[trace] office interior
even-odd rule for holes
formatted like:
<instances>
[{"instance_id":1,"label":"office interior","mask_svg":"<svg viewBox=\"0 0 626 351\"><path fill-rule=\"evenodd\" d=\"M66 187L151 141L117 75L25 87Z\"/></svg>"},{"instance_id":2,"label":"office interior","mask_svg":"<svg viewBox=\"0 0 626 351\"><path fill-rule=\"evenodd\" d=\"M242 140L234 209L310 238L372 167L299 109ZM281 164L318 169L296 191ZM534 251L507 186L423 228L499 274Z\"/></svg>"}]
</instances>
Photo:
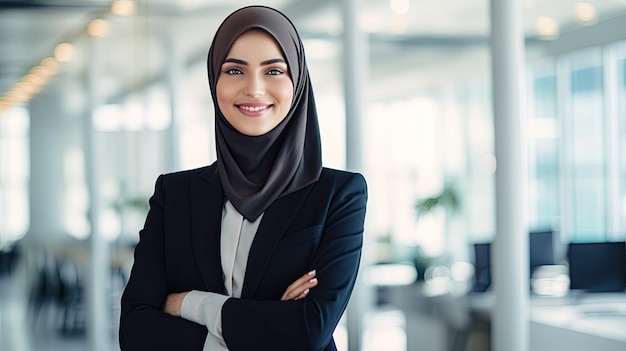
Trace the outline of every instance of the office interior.
<instances>
[{"instance_id":1,"label":"office interior","mask_svg":"<svg viewBox=\"0 0 626 351\"><path fill-rule=\"evenodd\" d=\"M524 51L519 70L521 112L509 122L518 124L523 143L517 187L523 195L515 213L522 226L524 247L506 253L493 248L510 233L498 233L496 121L508 117L493 115L494 85L491 2L474 0L438 2L413 0L270 0L262 2L288 14L302 35L318 107L325 166L363 172L368 182L369 195L362 266L353 300L335 333L340 350L432 350L495 350L493 314L498 305L497 256L524 254L515 271L527 284L526 346L530 350L626 350L626 3L622 0L567 1L502 0L518 10ZM206 78L206 55L214 32L225 15L250 2L228 0L17 0L0 2L0 350L118 350L119 299L132 264L132 252L148 208L148 201L158 174L206 165L215 161L212 102Z\"/></svg>"}]
</instances>

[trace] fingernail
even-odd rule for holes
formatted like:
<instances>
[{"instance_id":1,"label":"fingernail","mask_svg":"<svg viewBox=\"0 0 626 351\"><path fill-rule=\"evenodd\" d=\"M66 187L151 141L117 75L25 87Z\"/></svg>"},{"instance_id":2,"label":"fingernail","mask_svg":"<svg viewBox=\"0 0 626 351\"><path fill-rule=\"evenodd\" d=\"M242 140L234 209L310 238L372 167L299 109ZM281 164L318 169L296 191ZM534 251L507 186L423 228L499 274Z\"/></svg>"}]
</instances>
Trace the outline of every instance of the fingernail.
<instances>
[{"instance_id":1,"label":"fingernail","mask_svg":"<svg viewBox=\"0 0 626 351\"><path fill-rule=\"evenodd\" d=\"M309 272L308 271L308 275L312 275L316 273L315 272L317 271L313 270Z\"/></svg>"},{"instance_id":2,"label":"fingernail","mask_svg":"<svg viewBox=\"0 0 626 351\"><path fill-rule=\"evenodd\" d=\"M308 288L303 292L305 295L309 293L309 289Z\"/></svg>"},{"instance_id":3,"label":"fingernail","mask_svg":"<svg viewBox=\"0 0 626 351\"><path fill-rule=\"evenodd\" d=\"M311 283L313 283L317 282L317 278L314 278L308 281Z\"/></svg>"}]
</instances>

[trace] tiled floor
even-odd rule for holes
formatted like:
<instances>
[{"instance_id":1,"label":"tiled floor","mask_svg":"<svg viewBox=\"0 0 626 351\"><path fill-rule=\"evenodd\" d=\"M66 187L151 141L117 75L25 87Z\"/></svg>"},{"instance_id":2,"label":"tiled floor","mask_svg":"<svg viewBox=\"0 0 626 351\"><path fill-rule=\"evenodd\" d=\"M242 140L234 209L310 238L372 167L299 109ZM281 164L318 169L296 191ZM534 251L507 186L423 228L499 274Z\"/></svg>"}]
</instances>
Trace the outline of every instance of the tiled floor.
<instances>
[{"instance_id":1,"label":"tiled floor","mask_svg":"<svg viewBox=\"0 0 626 351\"><path fill-rule=\"evenodd\" d=\"M11 276L0 276L0 351L86 351L91 349L88 339L84 332L66 336L60 332L62 316L60 307L51 305L44 308L36 321L32 316L32 309L29 305L28 292L29 288L23 268L18 266ZM404 316L402 312L391 310L374 312L366 318L367 322L363 340L362 351L406 351L406 338L404 328ZM111 328L111 343L114 351L119 351L116 336L119 313L119 307L118 303L121 289L113 284L113 320ZM340 350L346 350L347 340L347 334L344 326L340 325L337 329L335 335L337 345Z\"/></svg>"}]
</instances>

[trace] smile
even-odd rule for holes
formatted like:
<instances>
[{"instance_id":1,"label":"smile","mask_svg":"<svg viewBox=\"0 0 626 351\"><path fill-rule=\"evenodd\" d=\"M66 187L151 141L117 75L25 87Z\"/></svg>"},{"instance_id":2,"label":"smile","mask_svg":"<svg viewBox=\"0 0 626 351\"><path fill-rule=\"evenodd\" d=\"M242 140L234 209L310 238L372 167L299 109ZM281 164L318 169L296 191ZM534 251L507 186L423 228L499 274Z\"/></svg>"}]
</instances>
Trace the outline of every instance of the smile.
<instances>
[{"instance_id":1,"label":"smile","mask_svg":"<svg viewBox=\"0 0 626 351\"><path fill-rule=\"evenodd\" d=\"M237 106L238 108L244 110L251 112L259 112L267 110L271 105L256 106L238 105Z\"/></svg>"}]
</instances>

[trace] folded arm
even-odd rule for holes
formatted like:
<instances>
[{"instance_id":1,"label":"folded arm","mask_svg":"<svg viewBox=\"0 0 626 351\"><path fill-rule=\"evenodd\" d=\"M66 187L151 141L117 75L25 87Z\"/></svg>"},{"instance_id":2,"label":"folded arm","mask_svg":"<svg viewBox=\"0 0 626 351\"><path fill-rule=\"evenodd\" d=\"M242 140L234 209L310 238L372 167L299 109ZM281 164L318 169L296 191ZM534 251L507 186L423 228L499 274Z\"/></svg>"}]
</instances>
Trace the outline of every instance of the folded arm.
<instances>
[{"instance_id":1,"label":"folded arm","mask_svg":"<svg viewBox=\"0 0 626 351\"><path fill-rule=\"evenodd\" d=\"M176 317L181 317L187 320L206 326L208 330L216 340L225 346L224 340L222 336L221 315L221 310L224 304L229 297L221 294L194 290L189 292L175 293L169 294L164 305L164 311L169 314ZM315 276L315 271L311 271L299 278L288 287L281 298L281 301L294 300L305 298L313 287L314 288L318 282Z\"/></svg>"},{"instance_id":2,"label":"folded arm","mask_svg":"<svg viewBox=\"0 0 626 351\"><path fill-rule=\"evenodd\" d=\"M352 176L335 195L330 204L323 225L323 233L312 257L307 256L308 267L316 270L317 286L310 286L297 280L285 290L280 300L231 298L216 293L205 293L220 297L208 303L206 309L221 312L222 339L230 351L257 349L289 350L293 349L322 350L329 344L334 330L346 306L355 283L360 259L367 192L363 176ZM123 350L168 350L172 349L201 350L207 335L207 328L219 334L219 313L211 312L206 313L203 322L199 312L196 317L183 313L183 318L176 318L177 312L168 311L168 296L172 291L168 283L165 255L166 244L163 237L163 208L162 177L158 178L154 196L150 200L151 208L136 251L133 272L139 279L131 277L122 299L122 315L120 325L120 344ZM187 295L180 295L180 301ZM178 306L185 305L179 301Z\"/></svg>"},{"instance_id":3,"label":"folded arm","mask_svg":"<svg viewBox=\"0 0 626 351\"><path fill-rule=\"evenodd\" d=\"M345 309L355 283L360 260L366 200L367 196L365 182L362 176L353 176L343 189L338 191L330 206L320 243L311 262L311 267L316 269L316 275L319 280L316 287L310 290L307 296L301 300L277 301L242 299L228 299L224 304L222 310L222 329L223 337L230 351L249 350L253 345L255 349L292 350L323 350L330 342L335 328Z\"/></svg>"}]
</instances>

